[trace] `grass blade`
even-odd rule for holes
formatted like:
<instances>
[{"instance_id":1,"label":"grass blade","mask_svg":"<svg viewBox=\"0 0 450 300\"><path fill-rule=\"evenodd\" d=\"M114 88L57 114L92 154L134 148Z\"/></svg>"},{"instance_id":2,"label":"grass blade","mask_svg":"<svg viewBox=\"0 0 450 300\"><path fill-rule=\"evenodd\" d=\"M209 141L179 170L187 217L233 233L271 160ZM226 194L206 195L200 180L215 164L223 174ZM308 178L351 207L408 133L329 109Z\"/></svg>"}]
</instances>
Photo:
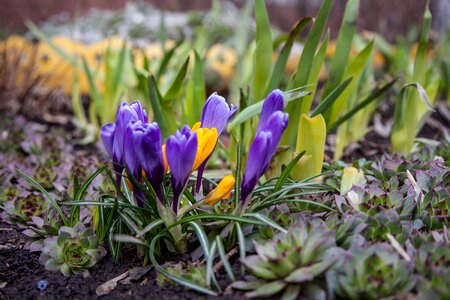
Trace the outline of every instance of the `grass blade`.
<instances>
[{"instance_id":1,"label":"grass blade","mask_svg":"<svg viewBox=\"0 0 450 300\"><path fill-rule=\"evenodd\" d=\"M253 91L253 101L259 101L265 97L265 93L269 80L270 75L272 68L272 36L270 22L265 5L264 0L255 0L255 7L256 33L256 41L255 60L254 64L255 68L254 72Z\"/></svg>"},{"instance_id":2,"label":"grass blade","mask_svg":"<svg viewBox=\"0 0 450 300\"><path fill-rule=\"evenodd\" d=\"M217 246L221 260L229 278L233 281L235 280L235 277L231 267L231 265L226 255L225 251L224 246L221 239L219 235L217 235L216 238Z\"/></svg>"},{"instance_id":3,"label":"grass blade","mask_svg":"<svg viewBox=\"0 0 450 300\"><path fill-rule=\"evenodd\" d=\"M393 80L383 86L384 87L378 88L378 87L365 99L359 103L353 108L348 112L346 113L328 128L328 132L331 132L335 130L343 123L349 119L360 110L367 106L369 104L373 101L377 100L380 97L386 92L394 85L397 80L398 79L393 79Z\"/></svg>"},{"instance_id":4,"label":"grass blade","mask_svg":"<svg viewBox=\"0 0 450 300\"><path fill-rule=\"evenodd\" d=\"M290 32L286 42L283 47L279 56L272 71L271 78L267 87L266 94L278 87L284 73L285 67L289 57L292 47L294 43L295 39L306 26L312 21L312 17L307 17L297 22L293 27Z\"/></svg>"},{"instance_id":5,"label":"grass blade","mask_svg":"<svg viewBox=\"0 0 450 300\"><path fill-rule=\"evenodd\" d=\"M292 170L297 163L305 153L305 151L304 151L300 153L293 159L292 159L283 171L279 177L275 185L274 192L275 192L281 189L289 176Z\"/></svg>"},{"instance_id":6,"label":"grass blade","mask_svg":"<svg viewBox=\"0 0 450 300\"><path fill-rule=\"evenodd\" d=\"M65 226L69 225L66 217L62 211L56 200L54 200L52 196L36 181L32 178L20 170L17 170L18 174L23 178L32 186L39 190L39 191L45 195L45 196L51 203L58 213L60 217L62 222Z\"/></svg>"},{"instance_id":7,"label":"grass blade","mask_svg":"<svg viewBox=\"0 0 450 300\"><path fill-rule=\"evenodd\" d=\"M163 97L163 99L166 103L166 101L171 101L177 97L180 92L182 86L186 75L189 63L189 56L188 56L185 61L184 63L178 72L174 80L168 90Z\"/></svg>"},{"instance_id":8,"label":"grass blade","mask_svg":"<svg viewBox=\"0 0 450 300\"><path fill-rule=\"evenodd\" d=\"M195 232L202 248L204 255L204 256L206 260L209 258L210 254L210 247L208 238L203 228L196 223L191 221L192 222L188 222L188 225L192 227L192 228Z\"/></svg>"},{"instance_id":9,"label":"grass blade","mask_svg":"<svg viewBox=\"0 0 450 300\"><path fill-rule=\"evenodd\" d=\"M347 65L348 59L352 46L353 38L356 31L356 21L358 17L360 0L349 0L347 3L342 23L336 43L336 49L335 54L332 60L329 72L329 78L325 87L323 97L327 97L338 85L342 79Z\"/></svg>"},{"instance_id":10,"label":"grass blade","mask_svg":"<svg viewBox=\"0 0 450 300\"><path fill-rule=\"evenodd\" d=\"M324 114L333 104L347 87L353 79L354 78L350 77L339 85L324 98L319 104L311 113L310 116L311 118L316 116L320 114Z\"/></svg>"}]
</instances>

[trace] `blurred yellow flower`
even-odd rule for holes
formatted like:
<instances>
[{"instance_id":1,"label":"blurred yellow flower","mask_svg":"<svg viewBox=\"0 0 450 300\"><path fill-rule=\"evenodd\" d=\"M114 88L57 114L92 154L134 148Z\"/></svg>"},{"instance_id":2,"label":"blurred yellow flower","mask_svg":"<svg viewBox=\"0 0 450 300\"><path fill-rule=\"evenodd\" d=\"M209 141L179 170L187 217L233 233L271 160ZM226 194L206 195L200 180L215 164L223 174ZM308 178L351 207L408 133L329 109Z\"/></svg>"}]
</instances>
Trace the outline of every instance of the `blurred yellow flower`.
<instances>
[{"instance_id":1,"label":"blurred yellow flower","mask_svg":"<svg viewBox=\"0 0 450 300\"><path fill-rule=\"evenodd\" d=\"M235 50L222 44L215 44L209 48L206 54L206 63L207 67L218 73L220 75L221 79L226 81L232 78L234 74L237 61L237 54Z\"/></svg>"}]
</instances>

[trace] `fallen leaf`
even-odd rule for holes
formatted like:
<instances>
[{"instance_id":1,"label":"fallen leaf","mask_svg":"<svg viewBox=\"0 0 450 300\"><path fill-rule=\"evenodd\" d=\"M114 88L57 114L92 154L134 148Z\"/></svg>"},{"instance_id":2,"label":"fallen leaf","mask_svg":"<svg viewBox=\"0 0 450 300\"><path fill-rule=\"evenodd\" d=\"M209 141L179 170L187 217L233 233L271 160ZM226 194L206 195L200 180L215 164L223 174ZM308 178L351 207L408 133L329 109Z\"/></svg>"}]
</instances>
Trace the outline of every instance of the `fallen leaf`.
<instances>
[{"instance_id":1,"label":"fallen leaf","mask_svg":"<svg viewBox=\"0 0 450 300\"><path fill-rule=\"evenodd\" d=\"M104 283L97 287L96 292L97 296L107 295L117 287L117 283L125 278L129 275L130 271L130 270Z\"/></svg>"}]
</instances>

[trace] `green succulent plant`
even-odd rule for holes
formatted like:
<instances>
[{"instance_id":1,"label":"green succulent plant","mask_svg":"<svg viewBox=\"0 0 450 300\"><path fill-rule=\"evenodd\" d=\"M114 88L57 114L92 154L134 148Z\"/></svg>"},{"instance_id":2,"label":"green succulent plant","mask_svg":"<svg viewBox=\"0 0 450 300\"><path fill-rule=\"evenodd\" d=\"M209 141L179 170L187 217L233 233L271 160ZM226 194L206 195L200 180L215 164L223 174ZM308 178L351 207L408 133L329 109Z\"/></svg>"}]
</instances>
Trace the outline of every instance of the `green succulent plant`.
<instances>
[{"instance_id":1,"label":"green succulent plant","mask_svg":"<svg viewBox=\"0 0 450 300\"><path fill-rule=\"evenodd\" d=\"M346 256L327 275L327 280L337 297L344 299L403 299L414 287L416 283L416 278L412 275L413 271L413 264L401 258L388 243L378 243L369 247L357 246L351 248Z\"/></svg>"},{"instance_id":2,"label":"green succulent plant","mask_svg":"<svg viewBox=\"0 0 450 300\"><path fill-rule=\"evenodd\" d=\"M445 228L442 233L437 231L422 233L414 238L413 243L407 242L407 250L414 262L416 271L419 275L418 292L418 299L450 299L450 244L449 240L450 236Z\"/></svg>"},{"instance_id":3,"label":"green succulent plant","mask_svg":"<svg viewBox=\"0 0 450 300\"><path fill-rule=\"evenodd\" d=\"M39 167L34 175L35 179L44 189L48 190L52 190L54 189L54 185L53 184L57 178L57 175L52 168L46 167Z\"/></svg>"},{"instance_id":4,"label":"green succulent plant","mask_svg":"<svg viewBox=\"0 0 450 300\"><path fill-rule=\"evenodd\" d=\"M0 214L0 218L7 222L11 224L25 225L27 222L31 221L32 217L39 216L48 209L48 203L39 193L35 192L31 192L25 191L18 196L11 200L4 203L4 211Z\"/></svg>"},{"instance_id":5,"label":"green succulent plant","mask_svg":"<svg viewBox=\"0 0 450 300\"><path fill-rule=\"evenodd\" d=\"M49 237L44 242L40 259L41 264L45 265L45 269L53 271L60 270L63 275L68 277L73 274L81 273L85 276L90 275L87 269L96 264L100 259L106 255L106 250L99 245L97 237L91 228L86 228L84 224L78 223L73 228L64 226L60 228L58 236Z\"/></svg>"},{"instance_id":6,"label":"green succulent plant","mask_svg":"<svg viewBox=\"0 0 450 300\"><path fill-rule=\"evenodd\" d=\"M280 234L263 245L255 242L256 255L247 256L242 262L253 275L253 280L235 282L232 286L237 289L246 290L246 296L250 298L261 297L271 297L281 293L281 299L296 299L300 294L312 299L325 297L325 292L318 283L318 279L324 276L325 272L335 264L338 258L335 254L339 249L335 247L334 231L329 230L322 222L307 223L301 222L294 226L285 234Z\"/></svg>"},{"instance_id":7,"label":"green succulent plant","mask_svg":"<svg viewBox=\"0 0 450 300\"><path fill-rule=\"evenodd\" d=\"M53 236L57 236L60 228L61 228L61 222L58 217L50 212L42 217L34 216L31 217L31 221L27 222L26 229L21 233L31 238L29 248L31 252L42 251L42 247L44 246L44 240L49 237Z\"/></svg>"}]
</instances>

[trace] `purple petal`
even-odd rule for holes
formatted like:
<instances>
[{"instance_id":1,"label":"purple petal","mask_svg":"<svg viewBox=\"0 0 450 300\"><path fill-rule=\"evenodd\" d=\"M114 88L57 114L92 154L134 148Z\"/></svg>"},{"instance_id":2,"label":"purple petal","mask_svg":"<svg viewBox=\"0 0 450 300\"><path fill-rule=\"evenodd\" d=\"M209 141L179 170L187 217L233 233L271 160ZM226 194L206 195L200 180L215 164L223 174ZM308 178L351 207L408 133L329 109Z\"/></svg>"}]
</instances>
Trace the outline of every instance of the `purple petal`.
<instances>
[{"instance_id":1,"label":"purple petal","mask_svg":"<svg viewBox=\"0 0 450 300\"><path fill-rule=\"evenodd\" d=\"M127 128L128 124L132 121L137 121L138 117L134 109L124 102L120 106L116 118L116 128L114 136L113 153L113 160L119 163L123 163L124 157L124 138Z\"/></svg>"},{"instance_id":2,"label":"purple petal","mask_svg":"<svg viewBox=\"0 0 450 300\"><path fill-rule=\"evenodd\" d=\"M265 171L264 166L270 162L271 157L269 153L270 146L272 142L272 132L263 131L262 132L258 132L250 147L249 153L247 159L241 187L241 201L245 201L250 194L253 190L257 183L259 179Z\"/></svg>"},{"instance_id":3,"label":"purple petal","mask_svg":"<svg viewBox=\"0 0 450 300\"><path fill-rule=\"evenodd\" d=\"M261 131L261 130L264 126L264 125L272 114L277 111L283 111L284 107L284 103L283 96L282 92L280 90L276 89L269 94L264 101L260 116L260 118L257 129L257 132Z\"/></svg>"},{"instance_id":4,"label":"purple petal","mask_svg":"<svg viewBox=\"0 0 450 300\"><path fill-rule=\"evenodd\" d=\"M219 135L225 127L227 123L229 118L236 109L233 107L231 108L235 110L230 114L230 109L227 103L224 98L220 96L215 93L213 93L206 101L202 111L201 120L200 118L202 128L216 128Z\"/></svg>"},{"instance_id":5,"label":"purple petal","mask_svg":"<svg viewBox=\"0 0 450 300\"><path fill-rule=\"evenodd\" d=\"M148 123L148 117L146 112L143 108L141 104L138 100L135 100L130 106L136 113L138 120L139 120L143 123Z\"/></svg>"},{"instance_id":6,"label":"purple petal","mask_svg":"<svg viewBox=\"0 0 450 300\"><path fill-rule=\"evenodd\" d=\"M133 136L135 131L142 131L143 129L141 121L133 121L128 124L125 135L124 144L124 162L128 169L135 178L138 179L140 178L140 164L133 141Z\"/></svg>"},{"instance_id":7,"label":"purple petal","mask_svg":"<svg viewBox=\"0 0 450 300\"><path fill-rule=\"evenodd\" d=\"M270 157L274 155L277 147L282 135L288 124L288 114L281 111L276 111L270 116L261 129L261 132L271 132L272 136L272 140L268 150ZM264 167L267 168L268 164ZM269 162L270 164L270 159Z\"/></svg>"},{"instance_id":8,"label":"purple petal","mask_svg":"<svg viewBox=\"0 0 450 300\"><path fill-rule=\"evenodd\" d=\"M114 135L116 126L112 123L106 123L101 127L100 131L100 135L104 146L108 154L112 157L113 149Z\"/></svg>"},{"instance_id":9,"label":"purple petal","mask_svg":"<svg viewBox=\"0 0 450 300\"><path fill-rule=\"evenodd\" d=\"M133 142L138 159L144 170L149 181L155 190L156 192L164 178L164 164L162 150L162 137L158 123L152 123L150 124L143 124L142 129L134 132L133 137Z\"/></svg>"},{"instance_id":10,"label":"purple petal","mask_svg":"<svg viewBox=\"0 0 450 300\"><path fill-rule=\"evenodd\" d=\"M171 173L171 179L174 198L173 207L174 211L177 212L178 200L180 195L191 173L196 156L197 150L197 135L189 130L189 127L185 126L181 130L176 132L175 134L168 138L166 145L166 155Z\"/></svg>"}]
</instances>

